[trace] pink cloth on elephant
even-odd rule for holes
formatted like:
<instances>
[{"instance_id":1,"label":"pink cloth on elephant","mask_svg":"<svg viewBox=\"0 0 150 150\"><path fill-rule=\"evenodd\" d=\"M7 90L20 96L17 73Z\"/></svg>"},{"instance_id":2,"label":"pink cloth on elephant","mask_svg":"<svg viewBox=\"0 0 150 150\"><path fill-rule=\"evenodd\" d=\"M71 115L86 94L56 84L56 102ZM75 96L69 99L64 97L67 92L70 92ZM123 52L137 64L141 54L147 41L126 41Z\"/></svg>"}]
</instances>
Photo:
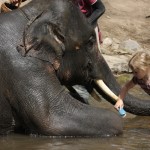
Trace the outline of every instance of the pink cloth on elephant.
<instances>
[{"instance_id":1,"label":"pink cloth on elephant","mask_svg":"<svg viewBox=\"0 0 150 150\"><path fill-rule=\"evenodd\" d=\"M91 15L92 11L93 11L91 5L92 5L98 0L79 0L77 1L79 6L79 7L83 14L84 13L87 17Z\"/></svg>"},{"instance_id":2,"label":"pink cloth on elephant","mask_svg":"<svg viewBox=\"0 0 150 150\"><path fill-rule=\"evenodd\" d=\"M91 15L93 11L91 5L92 5L98 1L96 0L77 0L77 3L82 13L85 14L86 18L87 17ZM99 40L100 44L103 43L102 39L102 35L100 29L98 29L99 35Z\"/></svg>"}]
</instances>

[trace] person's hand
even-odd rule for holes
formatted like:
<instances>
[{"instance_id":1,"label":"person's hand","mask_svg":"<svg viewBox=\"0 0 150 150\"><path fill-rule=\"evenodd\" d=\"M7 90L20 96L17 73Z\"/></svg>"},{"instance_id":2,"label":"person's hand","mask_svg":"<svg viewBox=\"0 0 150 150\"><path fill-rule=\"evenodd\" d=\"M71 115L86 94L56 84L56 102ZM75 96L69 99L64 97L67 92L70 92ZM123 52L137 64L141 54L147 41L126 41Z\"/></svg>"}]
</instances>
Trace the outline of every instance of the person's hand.
<instances>
[{"instance_id":1,"label":"person's hand","mask_svg":"<svg viewBox=\"0 0 150 150\"><path fill-rule=\"evenodd\" d=\"M119 109L124 107L124 105L123 100L119 98L115 105L114 106L118 111Z\"/></svg>"}]
</instances>

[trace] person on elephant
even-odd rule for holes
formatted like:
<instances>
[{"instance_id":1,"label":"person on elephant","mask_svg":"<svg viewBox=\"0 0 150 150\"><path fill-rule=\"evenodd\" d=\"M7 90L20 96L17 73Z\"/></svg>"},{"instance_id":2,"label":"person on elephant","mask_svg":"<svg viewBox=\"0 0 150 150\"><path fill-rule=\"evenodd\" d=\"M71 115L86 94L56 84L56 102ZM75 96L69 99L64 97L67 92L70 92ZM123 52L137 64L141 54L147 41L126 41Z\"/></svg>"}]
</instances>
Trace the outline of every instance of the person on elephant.
<instances>
[{"instance_id":1,"label":"person on elephant","mask_svg":"<svg viewBox=\"0 0 150 150\"><path fill-rule=\"evenodd\" d=\"M145 52L137 52L130 60L128 64L130 69L132 70L133 74L133 75L132 79L125 84L121 90L119 96L119 98L114 107L118 110L119 108L123 108L124 104L123 103L123 99L124 99L127 92L137 84L149 95L150 95L150 54Z\"/></svg>"},{"instance_id":2,"label":"person on elephant","mask_svg":"<svg viewBox=\"0 0 150 150\"><path fill-rule=\"evenodd\" d=\"M82 13L86 16L88 20L91 24L92 25L95 27L96 36L97 38L97 42L99 50L100 50L100 43L102 43L102 38L100 30L98 26L97 21L104 13L105 11L105 7L101 0L75 0L75 4L79 7Z\"/></svg>"},{"instance_id":3,"label":"person on elephant","mask_svg":"<svg viewBox=\"0 0 150 150\"><path fill-rule=\"evenodd\" d=\"M99 51L101 52L100 45L102 42L102 38L100 30L98 26L97 20L102 16L105 11L105 7L101 0L74 0L75 4L79 7L81 11L87 18L89 22L93 27L94 25L96 35L97 43ZM88 103L89 95L89 91L91 94L92 90L91 87L85 87L80 85L76 85L72 87L77 91L77 92L84 100L85 103Z\"/></svg>"}]
</instances>

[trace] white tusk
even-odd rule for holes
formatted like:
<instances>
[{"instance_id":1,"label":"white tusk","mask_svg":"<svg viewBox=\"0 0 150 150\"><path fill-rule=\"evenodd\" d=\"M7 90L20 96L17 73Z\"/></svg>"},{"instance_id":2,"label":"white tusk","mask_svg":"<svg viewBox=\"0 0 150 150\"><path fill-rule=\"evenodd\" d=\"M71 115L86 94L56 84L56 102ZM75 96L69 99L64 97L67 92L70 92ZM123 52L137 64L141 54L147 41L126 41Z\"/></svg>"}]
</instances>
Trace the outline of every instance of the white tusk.
<instances>
[{"instance_id":1,"label":"white tusk","mask_svg":"<svg viewBox=\"0 0 150 150\"><path fill-rule=\"evenodd\" d=\"M102 91L106 93L104 94L106 94L116 101L118 100L118 96L113 93L106 85L103 81L104 80L97 80L95 81L97 85L102 89L100 90L104 90Z\"/></svg>"},{"instance_id":2,"label":"white tusk","mask_svg":"<svg viewBox=\"0 0 150 150\"><path fill-rule=\"evenodd\" d=\"M99 36L98 26L95 27L96 39L98 47L98 48L101 54L101 49Z\"/></svg>"}]
</instances>

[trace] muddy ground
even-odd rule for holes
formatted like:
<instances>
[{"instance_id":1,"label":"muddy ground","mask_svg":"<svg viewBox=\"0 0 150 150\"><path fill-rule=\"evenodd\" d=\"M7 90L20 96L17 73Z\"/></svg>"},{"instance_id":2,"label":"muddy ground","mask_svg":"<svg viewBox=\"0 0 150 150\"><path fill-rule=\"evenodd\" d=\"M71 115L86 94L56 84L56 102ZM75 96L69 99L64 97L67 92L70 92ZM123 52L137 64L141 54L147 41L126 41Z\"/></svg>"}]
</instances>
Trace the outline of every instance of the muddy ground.
<instances>
[{"instance_id":1,"label":"muddy ground","mask_svg":"<svg viewBox=\"0 0 150 150\"><path fill-rule=\"evenodd\" d=\"M114 38L116 38L122 41L129 39L131 39L136 41L145 49L149 49L150 51L150 17L148 18L146 18L146 16L150 16L150 0L102 0L106 8L105 14L98 20L98 23L102 32L103 38L109 37Z\"/></svg>"}]
</instances>

